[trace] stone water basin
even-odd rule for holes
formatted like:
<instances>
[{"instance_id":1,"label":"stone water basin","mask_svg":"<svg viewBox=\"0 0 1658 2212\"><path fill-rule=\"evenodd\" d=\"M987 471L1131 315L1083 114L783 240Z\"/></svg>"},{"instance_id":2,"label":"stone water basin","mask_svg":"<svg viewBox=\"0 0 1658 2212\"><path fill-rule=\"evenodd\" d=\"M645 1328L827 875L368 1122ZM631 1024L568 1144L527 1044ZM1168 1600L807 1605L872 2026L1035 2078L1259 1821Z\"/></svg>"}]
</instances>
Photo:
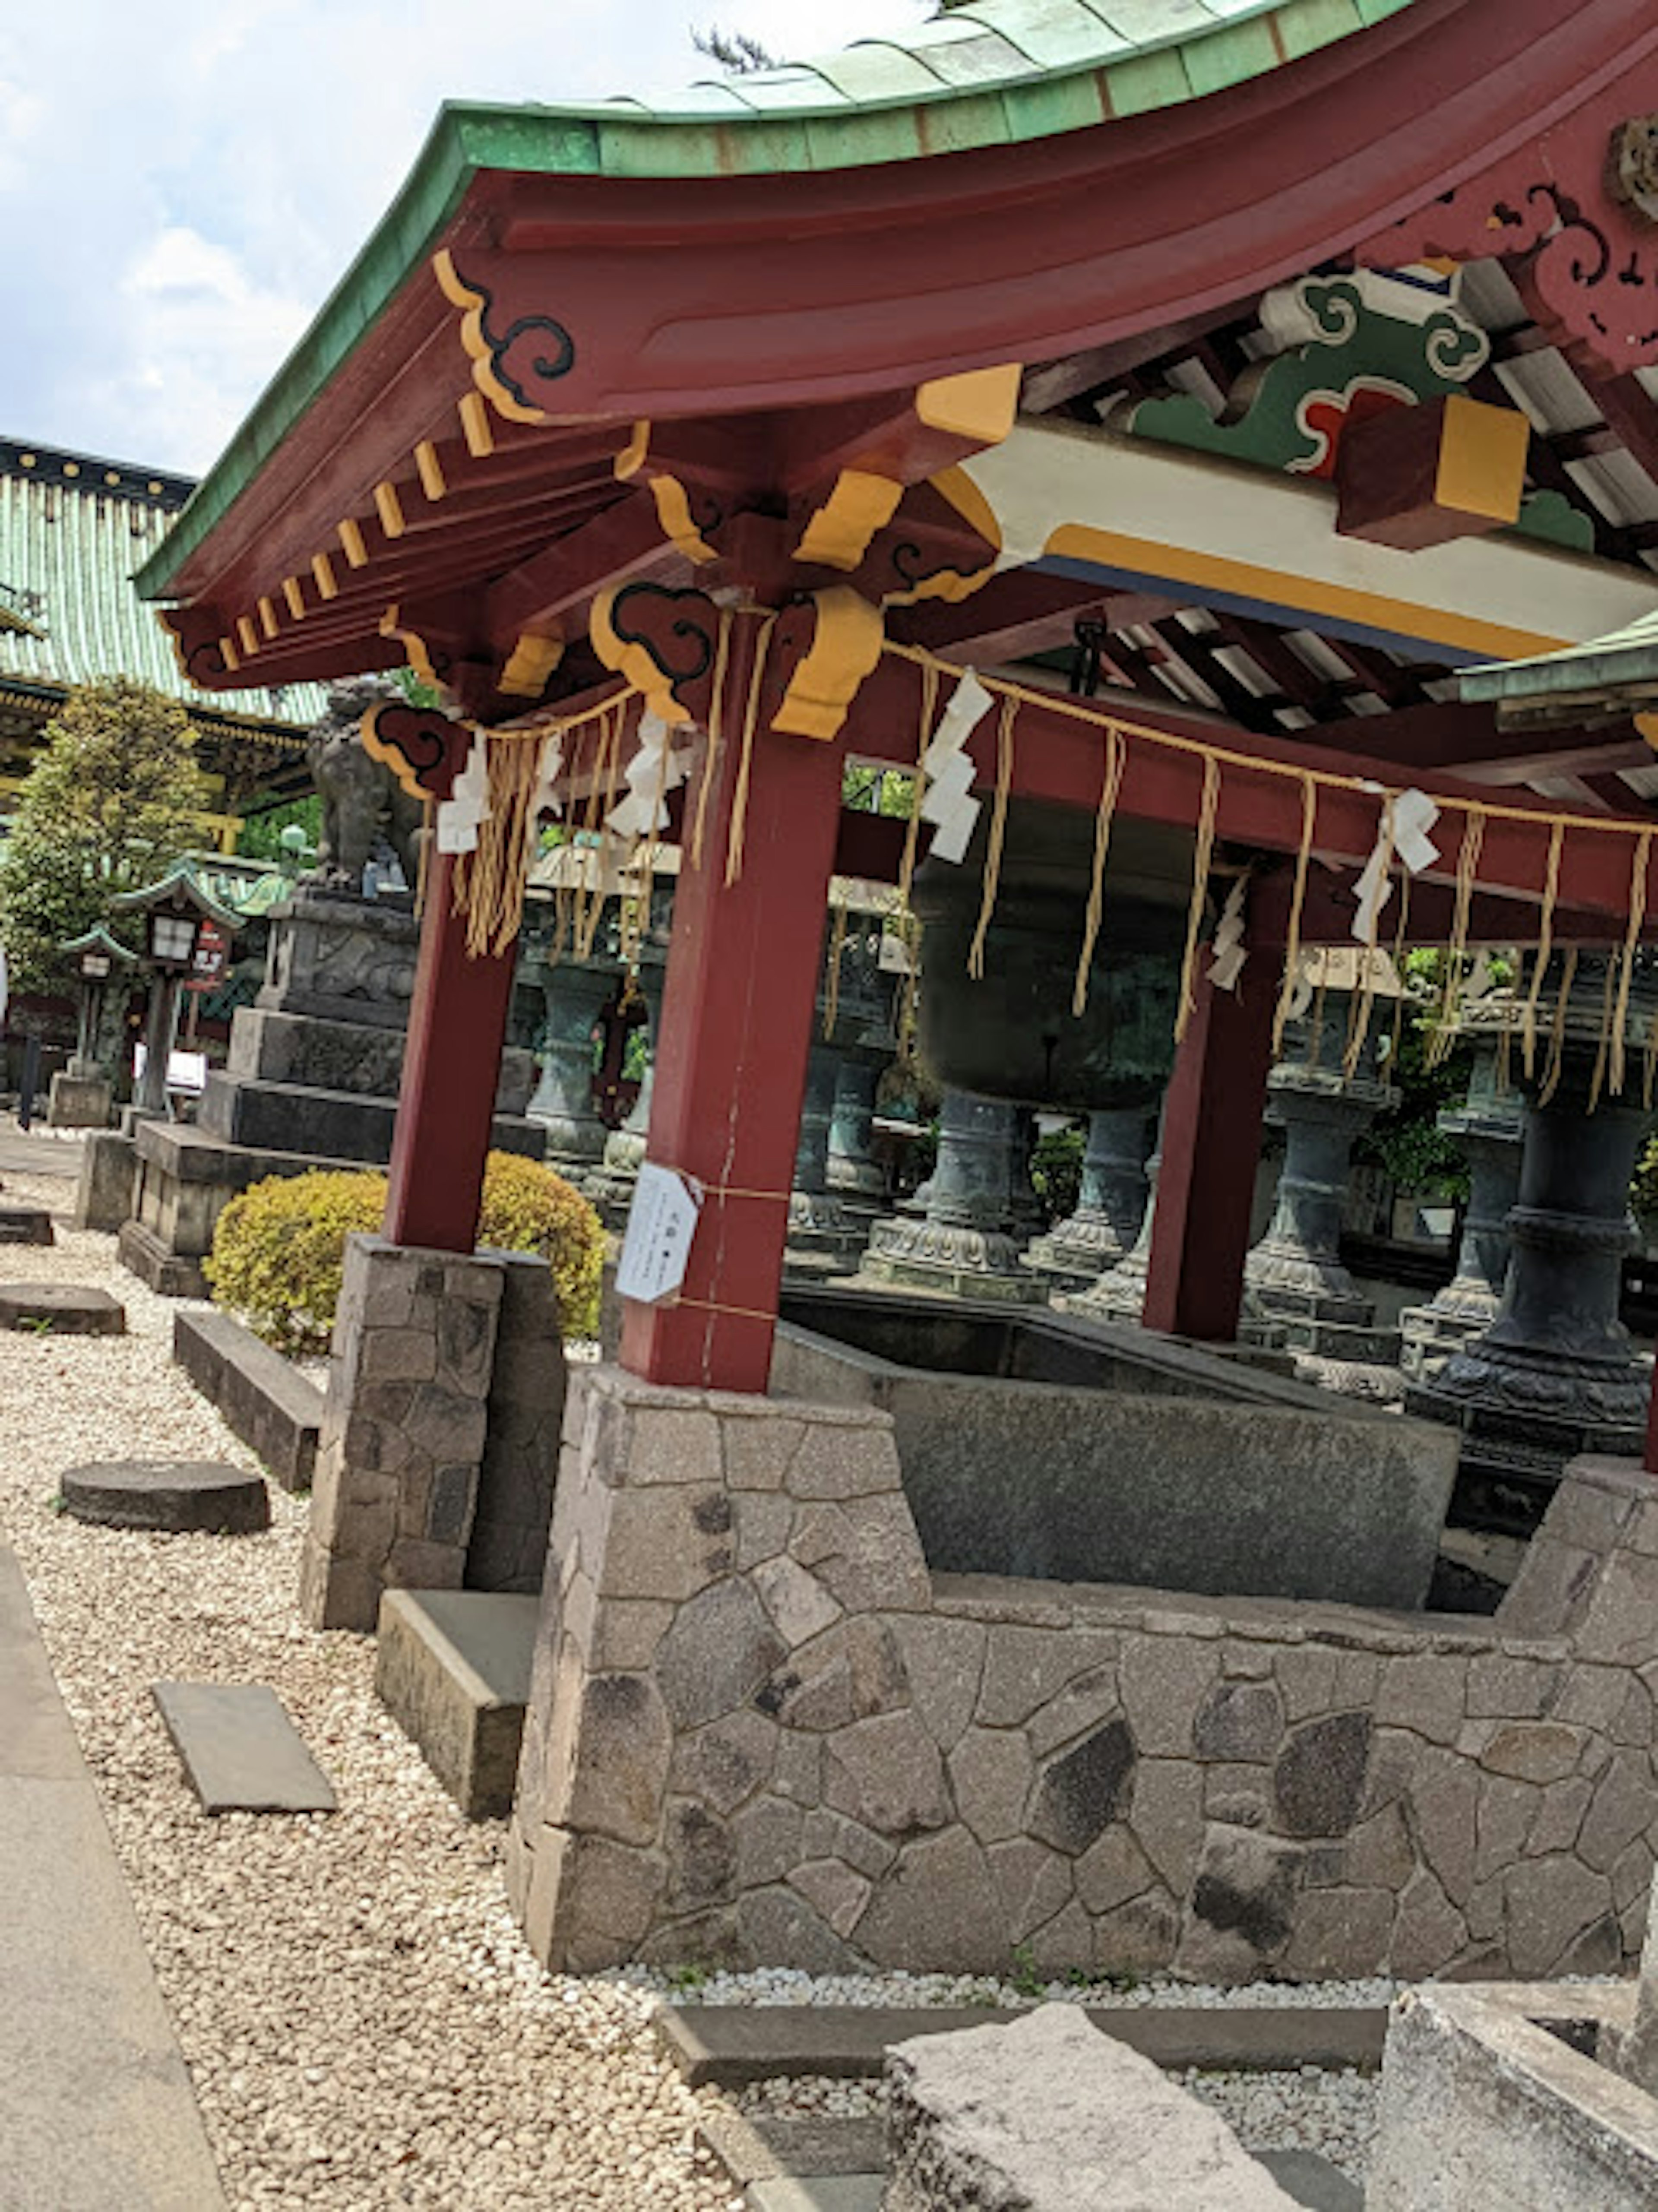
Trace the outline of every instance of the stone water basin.
<instances>
[{"instance_id":1,"label":"stone water basin","mask_svg":"<svg viewBox=\"0 0 1658 2212\"><path fill-rule=\"evenodd\" d=\"M1317 1391L1228 1356L1142 1332L1060 1315L825 1286L785 1288L770 1382L773 1395L878 1406L893 1416L906 1492L932 1571L1120 1583L1209 1594L1315 1600L1414 1612L1425 1601L1457 1460L1455 1432Z\"/></svg>"}]
</instances>

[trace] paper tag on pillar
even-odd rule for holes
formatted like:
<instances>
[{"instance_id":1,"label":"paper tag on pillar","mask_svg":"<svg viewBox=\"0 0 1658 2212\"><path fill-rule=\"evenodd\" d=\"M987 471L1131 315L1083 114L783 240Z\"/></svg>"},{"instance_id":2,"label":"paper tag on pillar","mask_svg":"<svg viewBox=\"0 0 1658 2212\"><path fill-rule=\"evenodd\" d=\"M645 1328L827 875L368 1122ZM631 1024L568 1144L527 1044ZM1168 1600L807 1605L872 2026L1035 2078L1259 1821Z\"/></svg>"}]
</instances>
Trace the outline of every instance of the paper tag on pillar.
<instances>
[{"instance_id":1,"label":"paper tag on pillar","mask_svg":"<svg viewBox=\"0 0 1658 2212\"><path fill-rule=\"evenodd\" d=\"M617 1294L639 1303L657 1304L672 1296L683 1283L702 1201L700 1188L677 1170L647 1161L639 1169L616 1276Z\"/></svg>"}]
</instances>

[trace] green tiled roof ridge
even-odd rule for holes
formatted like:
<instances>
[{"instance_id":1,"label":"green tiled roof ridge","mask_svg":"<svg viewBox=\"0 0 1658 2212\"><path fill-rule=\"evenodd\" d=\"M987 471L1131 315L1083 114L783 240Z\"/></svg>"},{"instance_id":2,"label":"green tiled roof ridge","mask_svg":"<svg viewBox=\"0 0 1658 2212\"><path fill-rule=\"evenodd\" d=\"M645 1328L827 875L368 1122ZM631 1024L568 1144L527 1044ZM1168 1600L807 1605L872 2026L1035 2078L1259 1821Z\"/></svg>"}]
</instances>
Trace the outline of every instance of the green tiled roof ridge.
<instances>
[{"instance_id":1,"label":"green tiled roof ridge","mask_svg":"<svg viewBox=\"0 0 1658 2212\"><path fill-rule=\"evenodd\" d=\"M198 714L241 723L303 731L325 710L325 691L312 684L287 686L279 697L262 689L231 698L200 690L184 678L170 641L131 580L136 560L158 547L168 517L157 501L141 501L96 482L52 483L21 470L0 473L0 578L14 594L13 609L27 616L22 625L0 624L0 686L44 697L101 678L127 676L148 684Z\"/></svg>"},{"instance_id":2,"label":"green tiled roof ridge","mask_svg":"<svg viewBox=\"0 0 1658 2212\"><path fill-rule=\"evenodd\" d=\"M412 273L429 256L477 172L677 179L828 171L1032 141L1181 103L1265 74L1417 4L1417 0L975 0L903 37L865 40L818 61L698 85L702 104L656 110L635 101L562 106L445 103L402 190L137 582L144 594L158 599Z\"/></svg>"}]
</instances>

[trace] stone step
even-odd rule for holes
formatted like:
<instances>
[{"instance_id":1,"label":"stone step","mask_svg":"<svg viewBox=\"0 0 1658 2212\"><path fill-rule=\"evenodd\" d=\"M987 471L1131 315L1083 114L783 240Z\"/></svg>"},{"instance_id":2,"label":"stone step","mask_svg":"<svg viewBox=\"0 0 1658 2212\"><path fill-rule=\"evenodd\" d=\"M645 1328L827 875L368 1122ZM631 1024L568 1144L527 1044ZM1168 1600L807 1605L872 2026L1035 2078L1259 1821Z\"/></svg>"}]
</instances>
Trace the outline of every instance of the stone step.
<instances>
[{"instance_id":1,"label":"stone step","mask_svg":"<svg viewBox=\"0 0 1658 2212\"><path fill-rule=\"evenodd\" d=\"M467 1818L477 1820L504 1818L511 1808L530 1685L540 1599L535 1596L466 1590L391 1590L380 1601L375 1692Z\"/></svg>"},{"instance_id":2,"label":"stone step","mask_svg":"<svg viewBox=\"0 0 1658 2212\"><path fill-rule=\"evenodd\" d=\"M125 1529L222 1534L256 1534L270 1528L270 1500L263 1479L229 1464L209 1462L130 1461L83 1464L65 1471L59 1484L63 1510L81 1522Z\"/></svg>"},{"instance_id":3,"label":"stone step","mask_svg":"<svg viewBox=\"0 0 1658 2212\"><path fill-rule=\"evenodd\" d=\"M126 1327L125 1307L101 1287L52 1284L21 1283L0 1285L0 1328L58 1335L125 1334Z\"/></svg>"},{"instance_id":4,"label":"stone step","mask_svg":"<svg viewBox=\"0 0 1658 2212\"><path fill-rule=\"evenodd\" d=\"M739 2112L731 2107L714 2106L699 2118L697 2138L720 2161L738 2189L773 2179L878 2173L884 2161L884 2127L882 2117Z\"/></svg>"},{"instance_id":5,"label":"stone step","mask_svg":"<svg viewBox=\"0 0 1658 2212\"><path fill-rule=\"evenodd\" d=\"M276 1693L264 1686L159 1682L151 1692L189 1779L207 1814L240 1811L264 1813L332 1812L337 1807L334 1791L302 1741Z\"/></svg>"},{"instance_id":6,"label":"stone step","mask_svg":"<svg viewBox=\"0 0 1658 2212\"><path fill-rule=\"evenodd\" d=\"M196 1124L206 1134L257 1150L287 1150L379 1167L389 1160L397 1109L395 1098L381 1098L306 1085L246 1079L216 1072L208 1076ZM541 1126L523 1117L501 1115L492 1123L491 1142L495 1148L542 1158L546 1134Z\"/></svg>"},{"instance_id":7,"label":"stone step","mask_svg":"<svg viewBox=\"0 0 1658 2212\"><path fill-rule=\"evenodd\" d=\"M884 2188L884 2177L878 2172L865 2174L805 2177L784 2176L757 2182L748 2188L744 2198L750 2212L880 2212Z\"/></svg>"},{"instance_id":8,"label":"stone step","mask_svg":"<svg viewBox=\"0 0 1658 2212\"><path fill-rule=\"evenodd\" d=\"M247 1444L276 1480L288 1491L308 1490L313 1478L325 1393L279 1352L226 1313L189 1311L175 1315L172 1356L240 1441Z\"/></svg>"},{"instance_id":9,"label":"stone step","mask_svg":"<svg viewBox=\"0 0 1658 2212\"><path fill-rule=\"evenodd\" d=\"M914 2036L990 2024L1005 2025L1022 2016L1018 2010L978 2007L935 2008L684 2005L665 2007L655 2014L656 2033L690 2084L733 2087L764 2079L820 2075L852 2078L879 2075L888 2046ZM1385 2008L1298 2006L1179 2007L1168 2006L1085 2008L1091 2024L1168 2069L1289 2071L1303 2066L1374 2070L1380 2066L1388 2018Z\"/></svg>"},{"instance_id":10,"label":"stone step","mask_svg":"<svg viewBox=\"0 0 1658 2212\"><path fill-rule=\"evenodd\" d=\"M51 1245L56 1241L50 1212L46 1207L21 1203L0 1203L0 1243Z\"/></svg>"}]
</instances>

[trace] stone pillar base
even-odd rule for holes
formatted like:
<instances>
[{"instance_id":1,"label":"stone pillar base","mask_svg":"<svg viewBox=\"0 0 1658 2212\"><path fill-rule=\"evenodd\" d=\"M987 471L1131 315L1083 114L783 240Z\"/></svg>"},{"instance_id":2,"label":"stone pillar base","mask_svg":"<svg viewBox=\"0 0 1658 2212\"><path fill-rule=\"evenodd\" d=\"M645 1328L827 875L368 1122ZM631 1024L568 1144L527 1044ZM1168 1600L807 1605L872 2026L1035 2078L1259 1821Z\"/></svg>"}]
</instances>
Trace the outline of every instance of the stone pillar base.
<instances>
[{"instance_id":1,"label":"stone pillar base","mask_svg":"<svg viewBox=\"0 0 1658 2212\"><path fill-rule=\"evenodd\" d=\"M353 1237L348 1243L301 1576L300 1607L312 1626L373 1631L381 1595L387 1588L458 1589L464 1583L489 1426L489 1402L507 1255L462 1255L394 1245L382 1237Z\"/></svg>"},{"instance_id":2,"label":"stone pillar base","mask_svg":"<svg viewBox=\"0 0 1658 2212\"><path fill-rule=\"evenodd\" d=\"M108 1077L101 1074L82 1075L59 1070L51 1079L46 1121L49 1127L101 1129L108 1127L113 1103L113 1085Z\"/></svg>"},{"instance_id":3,"label":"stone pillar base","mask_svg":"<svg viewBox=\"0 0 1658 2212\"><path fill-rule=\"evenodd\" d=\"M137 1164L135 1140L112 1130L93 1132L84 1145L71 1225L76 1229L116 1233L133 1213Z\"/></svg>"}]
</instances>

